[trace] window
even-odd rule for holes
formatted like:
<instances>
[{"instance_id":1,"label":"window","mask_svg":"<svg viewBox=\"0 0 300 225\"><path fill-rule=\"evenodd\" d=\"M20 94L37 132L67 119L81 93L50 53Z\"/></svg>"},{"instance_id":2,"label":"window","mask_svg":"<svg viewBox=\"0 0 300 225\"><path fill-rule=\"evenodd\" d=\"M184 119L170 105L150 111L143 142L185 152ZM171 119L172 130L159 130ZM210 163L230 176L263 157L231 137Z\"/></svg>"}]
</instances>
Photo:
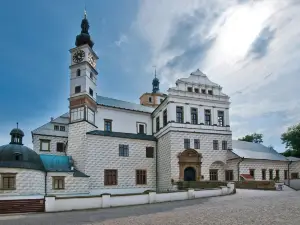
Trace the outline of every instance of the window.
<instances>
[{"instance_id":1,"label":"window","mask_svg":"<svg viewBox=\"0 0 300 225\"><path fill-rule=\"evenodd\" d=\"M88 110L87 114L87 118L89 122L94 123L95 121L95 112L89 108L88 108L87 112Z\"/></svg>"},{"instance_id":2,"label":"window","mask_svg":"<svg viewBox=\"0 0 300 225\"><path fill-rule=\"evenodd\" d=\"M266 169L262 169L262 180L266 180Z\"/></svg>"},{"instance_id":3,"label":"window","mask_svg":"<svg viewBox=\"0 0 300 225\"><path fill-rule=\"evenodd\" d=\"M299 174L297 173L291 173L291 179L298 179L299 178Z\"/></svg>"},{"instance_id":4,"label":"window","mask_svg":"<svg viewBox=\"0 0 300 225\"><path fill-rule=\"evenodd\" d=\"M192 92L192 87L189 87L187 88L188 92Z\"/></svg>"},{"instance_id":5,"label":"window","mask_svg":"<svg viewBox=\"0 0 300 225\"><path fill-rule=\"evenodd\" d=\"M218 140L213 140L213 150L219 150Z\"/></svg>"},{"instance_id":6,"label":"window","mask_svg":"<svg viewBox=\"0 0 300 225\"><path fill-rule=\"evenodd\" d=\"M249 171L250 175L254 178L252 179L255 179L255 170L253 169L249 169Z\"/></svg>"},{"instance_id":7,"label":"window","mask_svg":"<svg viewBox=\"0 0 300 225\"><path fill-rule=\"evenodd\" d=\"M184 148L186 149L190 149L190 139L184 139Z\"/></svg>"},{"instance_id":8,"label":"window","mask_svg":"<svg viewBox=\"0 0 300 225\"><path fill-rule=\"evenodd\" d=\"M280 170L276 170L276 172L275 170L276 178L280 179L280 175L278 174L280 174Z\"/></svg>"},{"instance_id":9,"label":"window","mask_svg":"<svg viewBox=\"0 0 300 225\"><path fill-rule=\"evenodd\" d=\"M81 73L80 69L77 69L76 74L78 76L82 75L81 74Z\"/></svg>"},{"instance_id":10,"label":"window","mask_svg":"<svg viewBox=\"0 0 300 225\"><path fill-rule=\"evenodd\" d=\"M226 181L233 181L234 179L233 174L233 170L226 170L225 173L225 177Z\"/></svg>"},{"instance_id":11,"label":"window","mask_svg":"<svg viewBox=\"0 0 300 225\"><path fill-rule=\"evenodd\" d=\"M58 190L65 189L65 177L52 177L52 188Z\"/></svg>"},{"instance_id":12,"label":"window","mask_svg":"<svg viewBox=\"0 0 300 225\"><path fill-rule=\"evenodd\" d=\"M145 170L136 170L136 184L139 185L143 185L147 184L147 171Z\"/></svg>"},{"instance_id":13,"label":"window","mask_svg":"<svg viewBox=\"0 0 300 225\"><path fill-rule=\"evenodd\" d=\"M205 125L211 125L211 110L207 109L205 111Z\"/></svg>"},{"instance_id":14,"label":"window","mask_svg":"<svg viewBox=\"0 0 300 225\"><path fill-rule=\"evenodd\" d=\"M104 131L112 131L112 120L110 120L104 119Z\"/></svg>"},{"instance_id":15,"label":"window","mask_svg":"<svg viewBox=\"0 0 300 225\"><path fill-rule=\"evenodd\" d=\"M138 133L143 134L145 134L145 124L138 124Z\"/></svg>"},{"instance_id":16,"label":"window","mask_svg":"<svg viewBox=\"0 0 300 225\"><path fill-rule=\"evenodd\" d=\"M154 147L146 147L146 158L154 158Z\"/></svg>"},{"instance_id":17,"label":"window","mask_svg":"<svg viewBox=\"0 0 300 225\"><path fill-rule=\"evenodd\" d=\"M194 139L194 148L196 149L200 149L200 140L198 139Z\"/></svg>"},{"instance_id":18,"label":"window","mask_svg":"<svg viewBox=\"0 0 300 225\"><path fill-rule=\"evenodd\" d=\"M18 161L22 160L22 154L20 153L15 153L15 160Z\"/></svg>"},{"instance_id":19,"label":"window","mask_svg":"<svg viewBox=\"0 0 300 225\"><path fill-rule=\"evenodd\" d=\"M57 131L59 130L59 126L58 125L54 125L54 130Z\"/></svg>"},{"instance_id":20,"label":"window","mask_svg":"<svg viewBox=\"0 0 300 225\"><path fill-rule=\"evenodd\" d=\"M222 141L222 150L227 150L227 141Z\"/></svg>"},{"instance_id":21,"label":"window","mask_svg":"<svg viewBox=\"0 0 300 225\"><path fill-rule=\"evenodd\" d=\"M117 170L104 170L104 185L117 185L117 177L118 173Z\"/></svg>"},{"instance_id":22,"label":"window","mask_svg":"<svg viewBox=\"0 0 300 225\"><path fill-rule=\"evenodd\" d=\"M59 152L64 152L64 143L57 142L57 144L56 151Z\"/></svg>"},{"instance_id":23,"label":"window","mask_svg":"<svg viewBox=\"0 0 300 225\"><path fill-rule=\"evenodd\" d=\"M92 97L93 95L93 91L90 87L89 89L89 93Z\"/></svg>"},{"instance_id":24,"label":"window","mask_svg":"<svg viewBox=\"0 0 300 225\"><path fill-rule=\"evenodd\" d=\"M273 170L271 168L269 171L269 180L273 180Z\"/></svg>"},{"instance_id":25,"label":"window","mask_svg":"<svg viewBox=\"0 0 300 225\"><path fill-rule=\"evenodd\" d=\"M148 103L152 103L152 97L149 97L148 101L150 102Z\"/></svg>"},{"instance_id":26,"label":"window","mask_svg":"<svg viewBox=\"0 0 300 225\"><path fill-rule=\"evenodd\" d=\"M75 93L80 93L81 91L81 86L76 86L75 89Z\"/></svg>"},{"instance_id":27,"label":"window","mask_svg":"<svg viewBox=\"0 0 300 225\"><path fill-rule=\"evenodd\" d=\"M166 126L167 124L167 109L163 111L163 126Z\"/></svg>"},{"instance_id":28,"label":"window","mask_svg":"<svg viewBox=\"0 0 300 225\"><path fill-rule=\"evenodd\" d=\"M90 78L93 79L93 74L94 73L90 72Z\"/></svg>"},{"instance_id":29,"label":"window","mask_svg":"<svg viewBox=\"0 0 300 225\"><path fill-rule=\"evenodd\" d=\"M213 95L213 91L212 90L208 90L208 94L211 95Z\"/></svg>"},{"instance_id":30,"label":"window","mask_svg":"<svg viewBox=\"0 0 300 225\"><path fill-rule=\"evenodd\" d=\"M160 103L164 102L163 101L162 97L161 99L160 97Z\"/></svg>"},{"instance_id":31,"label":"window","mask_svg":"<svg viewBox=\"0 0 300 225\"><path fill-rule=\"evenodd\" d=\"M128 145L124 145L120 144L119 147L119 156L128 157L129 157L129 146Z\"/></svg>"},{"instance_id":32,"label":"window","mask_svg":"<svg viewBox=\"0 0 300 225\"><path fill-rule=\"evenodd\" d=\"M194 124L198 124L198 112L197 108L191 108L191 123Z\"/></svg>"},{"instance_id":33,"label":"window","mask_svg":"<svg viewBox=\"0 0 300 225\"><path fill-rule=\"evenodd\" d=\"M156 119L156 132L158 132L160 128L160 119L158 116Z\"/></svg>"},{"instance_id":34,"label":"window","mask_svg":"<svg viewBox=\"0 0 300 225\"><path fill-rule=\"evenodd\" d=\"M201 89L201 93L204 94L206 94L206 90L205 89Z\"/></svg>"},{"instance_id":35,"label":"window","mask_svg":"<svg viewBox=\"0 0 300 225\"><path fill-rule=\"evenodd\" d=\"M60 126L60 131L65 131L65 126Z\"/></svg>"},{"instance_id":36,"label":"window","mask_svg":"<svg viewBox=\"0 0 300 225\"><path fill-rule=\"evenodd\" d=\"M218 126L224 126L224 111L218 111Z\"/></svg>"},{"instance_id":37,"label":"window","mask_svg":"<svg viewBox=\"0 0 300 225\"><path fill-rule=\"evenodd\" d=\"M176 122L179 123L183 123L183 107L177 106L176 109Z\"/></svg>"},{"instance_id":38,"label":"window","mask_svg":"<svg viewBox=\"0 0 300 225\"><path fill-rule=\"evenodd\" d=\"M80 107L82 108L72 109L71 112L71 122L81 120L84 118L84 107Z\"/></svg>"},{"instance_id":39,"label":"window","mask_svg":"<svg viewBox=\"0 0 300 225\"><path fill-rule=\"evenodd\" d=\"M285 180L288 179L288 170L284 170L284 178Z\"/></svg>"},{"instance_id":40,"label":"window","mask_svg":"<svg viewBox=\"0 0 300 225\"><path fill-rule=\"evenodd\" d=\"M8 173L4 173L6 174L0 174L1 178L0 187L1 190L15 190L16 188L16 174Z\"/></svg>"},{"instance_id":41,"label":"window","mask_svg":"<svg viewBox=\"0 0 300 225\"><path fill-rule=\"evenodd\" d=\"M40 151L50 151L50 140L40 140Z\"/></svg>"},{"instance_id":42,"label":"window","mask_svg":"<svg viewBox=\"0 0 300 225\"><path fill-rule=\"evenodd\" d=\"M218 179L218 170L214 169L210 169L209 172L210 180L215 181L219 180Z\"/></svg>"},{"instance_id":43,"label":"window","mask_svg":"<svg viewBox=\"0 0 300 225\"><path fill-rule=\"evenodd\" d=\"M198 88L194 88L195 93L199 93L199 89Z\"/></svg>"}]
</instances>

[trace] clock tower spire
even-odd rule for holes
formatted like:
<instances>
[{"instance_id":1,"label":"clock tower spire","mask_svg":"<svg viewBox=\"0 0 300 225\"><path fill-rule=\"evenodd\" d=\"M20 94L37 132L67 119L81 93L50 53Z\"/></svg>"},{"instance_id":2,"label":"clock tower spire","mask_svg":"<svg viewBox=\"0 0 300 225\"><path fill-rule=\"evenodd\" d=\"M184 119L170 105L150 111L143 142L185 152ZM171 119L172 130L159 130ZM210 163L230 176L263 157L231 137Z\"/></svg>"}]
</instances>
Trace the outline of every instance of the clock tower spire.
<instances>
[{"instance_id":1,"label":"clock tower spire","mask_svg":"<svg viewBox=\"0 0 300 225\"><path fill-rule=\"evenodd\" d=\"M84 16L81 23L81 33L76 36L75 48L70 49L71 56L70 75L70 96L69 100L70 104L70 122L73 123L82 121L86 121L94 125L95 123L95 115L97 108L96 97L97 77L98 73L96 68L96 64L98 57L93 50L94 43L91 39L89 32L90 27L85 10Z\"/></svg>"}]
</instances>

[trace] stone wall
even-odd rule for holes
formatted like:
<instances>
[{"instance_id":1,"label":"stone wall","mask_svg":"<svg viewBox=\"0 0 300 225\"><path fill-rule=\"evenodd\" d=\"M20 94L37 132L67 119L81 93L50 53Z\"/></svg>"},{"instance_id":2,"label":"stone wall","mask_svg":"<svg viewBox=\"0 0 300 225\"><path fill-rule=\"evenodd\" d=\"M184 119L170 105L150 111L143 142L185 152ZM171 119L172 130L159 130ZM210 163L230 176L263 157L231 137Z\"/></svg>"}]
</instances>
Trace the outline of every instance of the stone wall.
<instances>
[{"instance_id":1,"label":"stone wall","mask_svg":"<svg viewBox=\"0 0 300 225\"><path fill-rule=\"evenodd\" d=\"M45 181L45 176L44 172L36 170L23 169L7 168L0 168L0 174L3 173L16 173L16 189L14 190L1 190L0 188L0 196L3 195L43 195L45 192L45 185L44 187Z\"/></svg>"},{"instance_id":2,"label":"stone wall","mask_svg":"<svg viewBox=\"0 0 300 225\"><path fill-rule=\"evenodd\" d=\"M59 142L67 144L68 138L64 137L49 136L37 135L33 135L33 150L39 154L43 154L60 155L65 155L65 153L63 152L57 152L57 143ZM49 140L50 140L50 151L40 151L40 139Z\"/></svg>"},{"instance_id":3,"label":"stone wall","mask_svg":"<svg viewBox=\"0 0 300 225\"><path fill-rule=\"evenodd\" d=\"M90 176L89 181L89 188L94 193L101 192L101 189L128 189L132 188L143 189L156 189L156 162L155 149L156 141L149 141L133 139L121 138L93 135L87 135L86 147L81 150L86 156L85 173ZM104 169L114 169L118 170L118 185L104 185ZM147 170L147 184L143 185L136 185L136 170ZM129 157L119 156L119 144L129 145ZM154 147L154 158L146 158L146 147Z\"/></svg>"},{"instance_id":4,"label":"stone wall","mask_svg":"<svg viewBox=\"0 0 300 225\"><path fill-rule=\"evenodd\" d=\"M292 162L290 166L290 174L293 173L298 173L299 175L300 171L300 161L295 161L297 162Z\"/></svg>"},{"instance_id":5,"label":"stone wall","mask_svg":"<svg viewBox=\"0 0 300 225\"><path fill-rule=\"evenodd\" d=\"M67 194L87 194L89 193L88 189L89 183L89 178L87 177L73 177L73 173L69 172L70 173L60 172L49 172L47 175L47 195ZM61 190L56 190L52 188L53 186L52 176L60 176L65 177L65 188Z\"/></svg>"}]
</instances>

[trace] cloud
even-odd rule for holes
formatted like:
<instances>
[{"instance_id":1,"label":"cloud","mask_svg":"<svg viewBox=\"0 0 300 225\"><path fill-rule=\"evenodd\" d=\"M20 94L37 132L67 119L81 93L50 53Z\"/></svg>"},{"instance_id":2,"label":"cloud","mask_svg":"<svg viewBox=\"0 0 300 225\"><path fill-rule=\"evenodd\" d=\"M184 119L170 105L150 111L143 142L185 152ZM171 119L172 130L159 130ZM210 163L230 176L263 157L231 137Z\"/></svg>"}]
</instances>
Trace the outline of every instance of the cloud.
<instances>
[{"instance_id":1,"label":"cloud","mask_svg":"<svg viewBox=\"0 0 300 225\"><path fill-rule=\"evenodd\" d=\"M118 41L115 41L115 45L118 47L121 47L121 45L128 42L128 37L126 35L122 34L119 39Z\"/></svg>"},{"instance_id":2,"label":"cloud","mask_svg":"<svg viewBox=\"0 0 300 225\"><path fill-rule=\"evenodd\" d=\"M231 96L231 116L232 128L234 137L262 130L265 134L265 143L281 147L280 134L289 125L299 122L299 105L300 94L298 90L300 67L298 62L300 57L300 29L296 22L300 20L300 4L293 0L279 1L254 1L238 0L234 1L202 0L187 1L176 0L162 1L155 0L142 2L134 25L137 33L149 44L151 51L148 68L155 64L159 71L163 87L173 86L177 78L186 77L198 67L213 81L223 86L223 91Z\"/></svg>"}]
</instances>

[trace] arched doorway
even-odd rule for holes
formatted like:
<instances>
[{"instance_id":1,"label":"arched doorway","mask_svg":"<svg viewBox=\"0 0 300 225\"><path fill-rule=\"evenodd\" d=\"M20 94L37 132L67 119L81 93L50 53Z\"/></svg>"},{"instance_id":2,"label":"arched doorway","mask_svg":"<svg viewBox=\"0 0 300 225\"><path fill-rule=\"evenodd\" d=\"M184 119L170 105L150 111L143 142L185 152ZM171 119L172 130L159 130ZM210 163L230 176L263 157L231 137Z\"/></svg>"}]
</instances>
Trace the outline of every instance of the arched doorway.
<instances>
[{"instance_id":1,"label":"arched doorway","mask_svg":"<svg viewBox=\"0 0 300 225\"><path fill-rule=\"evenodd\" d=\"M194 168L192 167L187 167L186 169L185 167L184 174L184 181L196 181L196 172Z\"/></svg>"},{"instance_id":2,"label":"arched doorway","mask_svg":"<svg viewBox=\"0 0 300 225\"><path fill-rule=\"evenodd\" d=\"M201 159L202 157L200 153L193 149L188 149L178 154L179 164L179 180L182 180L199 181L201 177Z\"/></svg>"}]
</instances>

